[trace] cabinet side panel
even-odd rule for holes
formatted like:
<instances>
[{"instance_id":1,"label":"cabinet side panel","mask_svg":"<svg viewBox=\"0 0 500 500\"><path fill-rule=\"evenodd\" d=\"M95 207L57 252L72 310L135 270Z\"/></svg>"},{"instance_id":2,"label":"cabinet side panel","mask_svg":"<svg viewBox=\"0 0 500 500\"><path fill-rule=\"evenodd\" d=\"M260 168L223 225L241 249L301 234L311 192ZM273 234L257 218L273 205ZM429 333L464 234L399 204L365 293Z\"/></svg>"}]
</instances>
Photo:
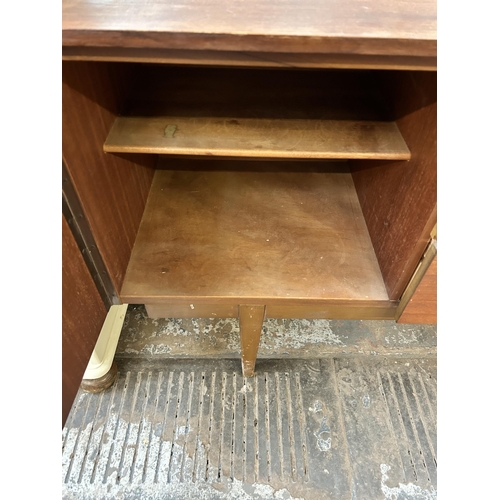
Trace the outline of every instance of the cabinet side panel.
<instances>
[{"instance_id":1,"label":"cabinet side panel","mask_svg":"<svg viewBox=\"0 0 500 500\"><path fill-rule=\"evenodd\" d=\"M98 337L107 312L66 220L63 215L62 220L62 398L62 423L65 423Z\"/></svg>"},{"instance_id":2,"label":"cabinet side panel","mask_svg":"<svg viewBox=\"0 0 500 500\"><path fill-rule=\"evenodd\" d=\"M359 160L352 162L351 170L359 199L390 299L395 300L399 299L410 279L429 241L429 234L436 221L437 180L436 73L404 72L387 72L380 76L383 92L389 105L391 118L395 120L411 152L411 160L392 162Z\"/></svg>"},{"instance_id":3,"label":"cabinet side panel","mask_svg":"<svg viewBox=\"0 0 500 500\"><path fill-rule=\"evenodd\" d=\"M63 155L70 176L88 221L99 250L116 290L120 290L132 248L143 212L154 172L155 155L113 155L103 153L103 145L117 115L123 111L125 100L133 82L133 70L130 65L115 63L63 62Z\"/></svg>"},{"instance_id":4,"label":"cabinet side panel","mask_svg":"<svg viewBox=\"0 0 500 500\"><path fill-rule=\"evenodd\" d=\"M437 255L430 266L398 321L398 323L433 324L437 324Z\"/></svg>"}]
</instances>

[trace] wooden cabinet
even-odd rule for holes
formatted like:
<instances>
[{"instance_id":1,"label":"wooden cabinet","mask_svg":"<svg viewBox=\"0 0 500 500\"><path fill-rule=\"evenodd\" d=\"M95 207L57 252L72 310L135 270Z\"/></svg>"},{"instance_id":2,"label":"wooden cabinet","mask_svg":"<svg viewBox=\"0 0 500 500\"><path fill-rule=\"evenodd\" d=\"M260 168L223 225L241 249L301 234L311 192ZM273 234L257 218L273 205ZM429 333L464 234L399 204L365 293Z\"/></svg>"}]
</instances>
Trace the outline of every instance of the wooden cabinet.
<instances>
[{"instance_id":1,"label":"wooden cabinet","mask_svg":"<svg viewBox=\"0 0 500 500\"><path fill-rule=\"evenodd\" d=\"M305 5L290 1L233 5L232 15L221 2L204 5L186 0L175 7L170 2L142 5L124 0L118 4L80 0L63 1L63 159L104 266L109 295L125 303L144 303L150 316L179 317L240 317L244 375L252 376L263 318L395 319L398 305L428 245L436 219L436 66L435 5L424 2L353 3L315 0Z\"/></svg>"}]
</instances>

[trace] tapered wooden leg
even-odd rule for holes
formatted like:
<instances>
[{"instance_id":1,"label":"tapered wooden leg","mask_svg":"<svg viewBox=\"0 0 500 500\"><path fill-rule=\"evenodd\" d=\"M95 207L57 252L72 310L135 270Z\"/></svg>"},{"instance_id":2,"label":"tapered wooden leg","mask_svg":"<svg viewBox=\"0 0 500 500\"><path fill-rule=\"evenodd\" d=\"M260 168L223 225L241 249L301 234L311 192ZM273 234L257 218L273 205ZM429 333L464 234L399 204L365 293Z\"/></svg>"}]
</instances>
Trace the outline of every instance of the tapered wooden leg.
<instances>
[{"instance_id":1,"label":"tapered wooden leg","mask_svg":"<svg viewBox=\"0 0 500 500\"><path fill-rule=\"evenodd\" d=\"M265 306L259 305L239 305L239 318L241 349L242 371L244 377L254 377L255 365L262 327L265 315Z\"/></svg>"}]
</instances>

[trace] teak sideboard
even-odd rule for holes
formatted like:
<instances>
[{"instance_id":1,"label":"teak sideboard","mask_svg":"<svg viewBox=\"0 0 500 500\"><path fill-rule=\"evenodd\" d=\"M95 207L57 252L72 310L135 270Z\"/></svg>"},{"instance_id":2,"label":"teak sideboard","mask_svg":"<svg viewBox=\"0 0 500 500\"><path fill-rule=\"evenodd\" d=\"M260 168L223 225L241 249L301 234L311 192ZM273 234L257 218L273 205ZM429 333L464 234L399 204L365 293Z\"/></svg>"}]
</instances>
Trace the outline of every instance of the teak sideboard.
<instances>
[{"instance_id":1,"label":"teak sideboard","mask_svg":"<svg viewBox=\"0 0 500 500\"><path fill-rule=\"evenodd\" d=\"M201 2L194 0L144 2L63 0L63 356L63 387L68 397L75 393L109 305L122 303L145 304L149 317L239 317L243 374L253 375L262 324L265 318L377 319L435 323L436 204L436 5L427 1L307 1Z\"/></svg>"}]
</instances>

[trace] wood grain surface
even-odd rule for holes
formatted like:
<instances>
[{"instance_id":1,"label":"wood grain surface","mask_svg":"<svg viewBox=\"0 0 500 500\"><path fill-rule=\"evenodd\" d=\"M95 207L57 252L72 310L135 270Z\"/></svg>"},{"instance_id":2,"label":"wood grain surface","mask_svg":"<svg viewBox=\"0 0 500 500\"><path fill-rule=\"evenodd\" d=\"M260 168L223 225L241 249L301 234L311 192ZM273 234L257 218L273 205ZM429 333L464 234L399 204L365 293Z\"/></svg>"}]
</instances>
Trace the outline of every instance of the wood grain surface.
<instances>
[{"instance_id":1,"label":"wood grain surface","mask_svg":"<svg viewBox=\"0 0 500 500\"><path fill-rule=\"evenodd\" d=\"M63 103L63 156L70 176L88 221L98 248L116 289L120 289L153 177L155 157L148 155L121 156L104 154L102 146L116 116L124 106L134 75L131 66L105 63L63 62Z\"/></svg>"},{"instance_id":2,"label":"wood grain surface","mask_svg":"<svg viewBox=\"0 0 500 500\"><path fill-rule=\"evenodd\" d=\"M62 425L64 425L80 385L106 316L107 312L66 220L63 215L62 220Z\"/></svg>"},{"instance_id":3,"label":"wood grain surface","mask_svg":"<svg viewBox=\"0 0 500 500\"><path fill-rule=\"evenodd\" d=\"M335 304L300 304L290 305L272 304L266 307L266 317L270 318L285 319L289 318L308 319L326 319L349 320L361 320L365 319L374 320L393 320L397 306L397 302L387 301L379 301L376 303L364 302L360 300L358 301L347 302L336 301Z\"/></svg>"},{"instance_id":4,"label":"wood grain surface","mask_svg":"<svg viewBox=\"0 0 500 500\"><path fill-rule=\"evenodd\" d=\"M266 306L266 317L282 319L290 318L313 319L350 319L393 320L395 316L395 312L398 305L396 301L380 301L376 304L360 301L335 301L335 305L329 304L325 301L320 301L316 303L288 300L287 305L273 304ZM189 304L174 304L170 303L158 304L145 304L149 318L238 318L238 304L212 303L201 303L196 300Z\"/></svg>"},{"instance_id":5,"label":"wood grain surface","mask_svg":"<svg viewBox=\"0 0 500 500\"><path fill-rule=\"evenodd\" d=\"M104 145L104 151L111 153L135 153L273 158L336 159L362 158L394 160L409 160L410 153L394 122L314 120L302 119L271 119L228 117L224 118L202 117L164 116L166 117L117 117Z\"/></svg>"},{"instance_id":6,"label":"wood grain surface","mask_svg":"<svg viewBox=\"0 0 500 500\"><path fill-rule=\"evenodd\" d=\"M239 314L238 304L200 304L196 302L192 304L145 304L148 317L153 318L237 318Z\"/></svg>"},{"instance_id":7,"label":"wood grain surface","mask_svg":"<svg viewBox=\"0 0 500 500\"><path fill-rule=\"evenodd\" d=\"M80 47L64 46L62 50L62 59L66 60L131 62L160 64L253 67L266 68L311 68L334 69L383 69L435 71L437 67L437 56L421 57L410 55L389 56L385 55L350 54L322 53L318 54L286 53L281 52L267 53L232 51L165 49L149 49L113 47Z\"/></svg>"},{"instance_id":8,"label":"wood grain surface","mask_svg":"<svg viewBox=\"0 0 500 500\"><path fill-rule=\"evenodd\" d=\"M437 255L434 259L402 314L397 322L400 323L426 324L437 324Z\"/></svg>"},{"instance_id":9,"label":"wood grain surface","mask_svg":"<svg viewBox=\"0 0 500 500\"><path fill-rule=\"evenodd\" d=\"M253 171L254 162L247 162L247 171L227 171L228 161L205 160L203 170L157 170L120 295L123 302L152 304L166 302L190 304L194 299L208 304L217 303L240 304L256 298L260 304L282 303L296 298L307 301L321 300L360 301L365 305L370 302L387 301L387 294L361 211L350 173L344 165L334 164L331 172L314 172L315 164L310 165L311 171L272 171L276 162L270 162L270 171ZM199 162L191 160L165 160L170 168L191 163L195 169Z\"/></svg>"},{"instance_id":10,"label":"wood grain surface","mask_svg":"<svg viewBox=\"0 0 500 500\"><path fill-rule=\"evenodd\" d=\"M132 0L63 0L62 42L66 46L72 46L214 50L260 52L329 53L347 54L436 56L436 0L311 0L307 2L292 0L237 2L230 0L180 0L173 2L162 0L139 2Z\"/></svg>"},{"instance_id":11,"label":"wood grain surface","mask_svg":"<svg viewBox=\"0 0 500 500\"><path fill-rule=\"evenodd\" d=\"M436 73L408 72L382 72L380 86L385 95L384 99L411 152L411 159L407 162L370 162L362 160L351 162L352 175L366 222L390 299L399 300L428 244L430 232L436 223L437 215L437 127L436 101L437 97Z\"/></svg>"}]
</instances>

